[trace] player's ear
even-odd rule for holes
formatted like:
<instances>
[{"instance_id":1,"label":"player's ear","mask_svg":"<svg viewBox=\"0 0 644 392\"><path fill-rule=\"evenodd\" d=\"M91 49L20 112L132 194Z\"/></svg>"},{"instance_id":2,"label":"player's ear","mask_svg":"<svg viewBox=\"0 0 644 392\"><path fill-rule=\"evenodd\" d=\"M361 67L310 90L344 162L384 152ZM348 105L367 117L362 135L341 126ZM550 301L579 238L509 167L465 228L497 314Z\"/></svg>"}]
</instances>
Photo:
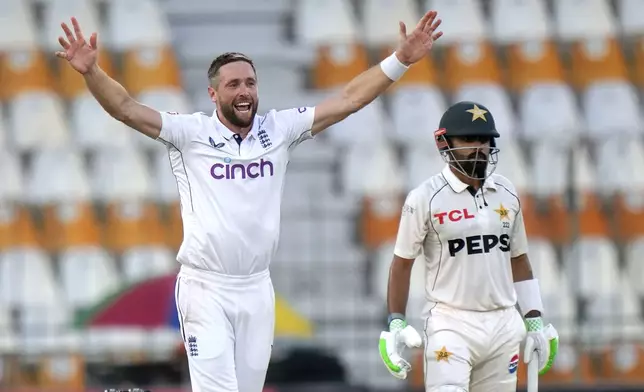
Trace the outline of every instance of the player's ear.
<instances>
[{"instance_id":1,"label":"player's ear","mask_svg":"<svg viewBox=\"0 0 644 392\"><path fill-rule=\"evenodd\" d=\"M212 102L215 103L216 103L217 99L217 95L216 91L212 86L208 86L208 93L210 97Z\"/></svg>"}]
</instances>

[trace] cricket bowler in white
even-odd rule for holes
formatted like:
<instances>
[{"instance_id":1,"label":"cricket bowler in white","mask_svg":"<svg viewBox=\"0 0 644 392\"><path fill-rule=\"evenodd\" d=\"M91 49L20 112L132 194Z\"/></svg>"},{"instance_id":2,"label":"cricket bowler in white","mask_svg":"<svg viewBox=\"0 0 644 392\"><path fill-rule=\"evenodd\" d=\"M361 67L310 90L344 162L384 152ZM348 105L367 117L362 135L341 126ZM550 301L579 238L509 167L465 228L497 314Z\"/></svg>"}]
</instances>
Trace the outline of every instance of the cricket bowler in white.
<instances>
[{"instance_id":1,"label":"cricket bowler in white","mask_svg":"<svg viewBox=\"0 0 644 392\"><path fill-rule=\"evenodd\" d=\"M450 107L442 117L435 138L439 152L447 163L444 169L409 192L403 208L390 273L388 288L389 329L381 334L379 350L385 365L394 376L404 379L412 367L401 357L404 347L421 347L423 338L405 319L412 266L416 258L423 255L426 263L426 305L423 310L425 386L426 392L516 392L520 344L526 339L523 360L528 364L536 350L540 375L549 370L557 353L558 334L552 325L544 326L541 318L543 310L538 281L533 276L527 253L528 247L520 202L513 184L505 177L493 173L497 160L496 139L499 135L492 115L485 106L472 102L459 102ZM515 308L518 302L521 313Z\"/></svg>"},{"instance_id":2,"label":"cricket bowler in white","mask_svg":"<svg viewBox=\"0 0 644 392\"><path fill-rule=\"evenodd\" d=\"M274 293L269 274L269 264L277 248L280 224L280 205L285 173L291 149L369 104L404 74L410 65L423 59L442 33L435 30L441 24L434 10L423 16L413 31L407 34L405 25L401 22L399 45L392 55L352 80L337 94L314 107L304 107L256 115L258 104L258 82L253 62L240 53L226 53L214 60L208 72L208 92L215 106L212 116L201 113L187 114L161 113L134 100L123 87L104 73L97 64L97 37L95 33L86 41L76 19L72 18L73 31L65 23L61 25L66 37L58 37L63 50L56 53L81 74L94 97L110 115L134 129L166 145L179 189L184 236L177 258L181 265L176 288L177 303L183 337L188 355L192 390L196 392L258 392L262 390L271 354L274 331Z\"/></svg>"}]
</instances>

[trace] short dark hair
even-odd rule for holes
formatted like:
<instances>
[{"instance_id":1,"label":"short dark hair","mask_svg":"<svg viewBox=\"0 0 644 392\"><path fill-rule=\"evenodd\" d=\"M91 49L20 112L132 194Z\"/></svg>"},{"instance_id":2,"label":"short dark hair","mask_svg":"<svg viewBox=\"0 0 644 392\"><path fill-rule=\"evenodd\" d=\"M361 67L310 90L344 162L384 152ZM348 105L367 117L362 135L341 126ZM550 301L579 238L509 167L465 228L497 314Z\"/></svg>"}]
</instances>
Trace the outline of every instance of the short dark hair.
<instances>
[{"instance_id":1,"label":"short dark hair","mask_svg":"<svg viewBox=\"0 0 644 392\"><path fill-rule=\"evenodd\" d=\"M208 70L208 79L212 80L218 76L219 71L221 67L227 64L235 62L242 61L250 64L254 72L256 73L256 70L253 61L247 56L241 53L235 52L227 52L220 55L214 59L210 66Z\"/></svg>"}]
</instances>

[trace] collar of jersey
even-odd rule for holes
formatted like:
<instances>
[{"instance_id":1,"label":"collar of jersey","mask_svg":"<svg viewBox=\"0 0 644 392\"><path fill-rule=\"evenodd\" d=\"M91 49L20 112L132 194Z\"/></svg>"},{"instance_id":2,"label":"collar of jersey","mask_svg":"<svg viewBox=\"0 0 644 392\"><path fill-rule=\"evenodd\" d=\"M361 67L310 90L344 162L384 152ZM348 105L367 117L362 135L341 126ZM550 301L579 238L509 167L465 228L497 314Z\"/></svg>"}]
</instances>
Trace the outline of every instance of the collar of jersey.
<instances>
[{"instance_id":1,"label":"collar of jersey","mask_svg":"<svg viewBox=\"0 0 644 392\"><path fill-rule=\"evenodd\" d=\"M443 176L450 186L456 193L460 193L467 189L468 185L464 183L459 179L456 176L447 164L442 171ZM491 189L496 190L496 186L492 178L488 177L484 182L483 187L487 189Z\"/></svg>"},{"instance_id":2,"label":"collar of jersey","mask_svg":"<svg viewBox=\"0 0 644 392\"><path fill-rule=\"evenodd\" d=\"M224 138L228 141L232 139L235 133L225 126L219 119L217 115L217 111L214 109L212 117L215 127ZM253 125L250 130L248 134L250 136L255 136L256 129L257 125L257 114L253 120Z\"/></svg>"}]
</instances>

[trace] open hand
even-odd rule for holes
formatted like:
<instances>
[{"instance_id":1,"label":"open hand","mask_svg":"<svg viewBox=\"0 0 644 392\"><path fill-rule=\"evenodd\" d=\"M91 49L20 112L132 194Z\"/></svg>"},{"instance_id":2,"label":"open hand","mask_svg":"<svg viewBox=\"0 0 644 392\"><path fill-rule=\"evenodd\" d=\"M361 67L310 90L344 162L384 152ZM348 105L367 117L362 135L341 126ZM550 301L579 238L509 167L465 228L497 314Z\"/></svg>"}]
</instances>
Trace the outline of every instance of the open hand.
<instances>
[{"instance_id":1,"label":"open hand","mask_svg":"<svg viewBox=\"0 0 644 392\"><path fill-rule=\"evenodd\" d=\"M62 36L58 39L60 44L64 50L55 52L56 56L67 60L72 67L81 74L87 73L96 65L98 56L97 43L97 33L93 33L87 42L84 37L79 24L76 18L72 17L71 21L74 29L74 34L66 23L62 23L61 26L65 34L67 39L63 38Z\"/></svg>"},{"instance_id":2,"label":"open hand","mask_svg":"<svg viewBox=\"0 0 644 392\"><path fill-rule=\"evenodd\" d=\"M440 31L436 32L441 23L441 19L437 19L437 11L428 11L420 20L414 30L408 36L406 27L404 23L400 21L400 35L398 47L396 50L396 55L401 62L407 66L419 61L432 49L434 42L444 34Z\"/></svg>"}]
</instances>

